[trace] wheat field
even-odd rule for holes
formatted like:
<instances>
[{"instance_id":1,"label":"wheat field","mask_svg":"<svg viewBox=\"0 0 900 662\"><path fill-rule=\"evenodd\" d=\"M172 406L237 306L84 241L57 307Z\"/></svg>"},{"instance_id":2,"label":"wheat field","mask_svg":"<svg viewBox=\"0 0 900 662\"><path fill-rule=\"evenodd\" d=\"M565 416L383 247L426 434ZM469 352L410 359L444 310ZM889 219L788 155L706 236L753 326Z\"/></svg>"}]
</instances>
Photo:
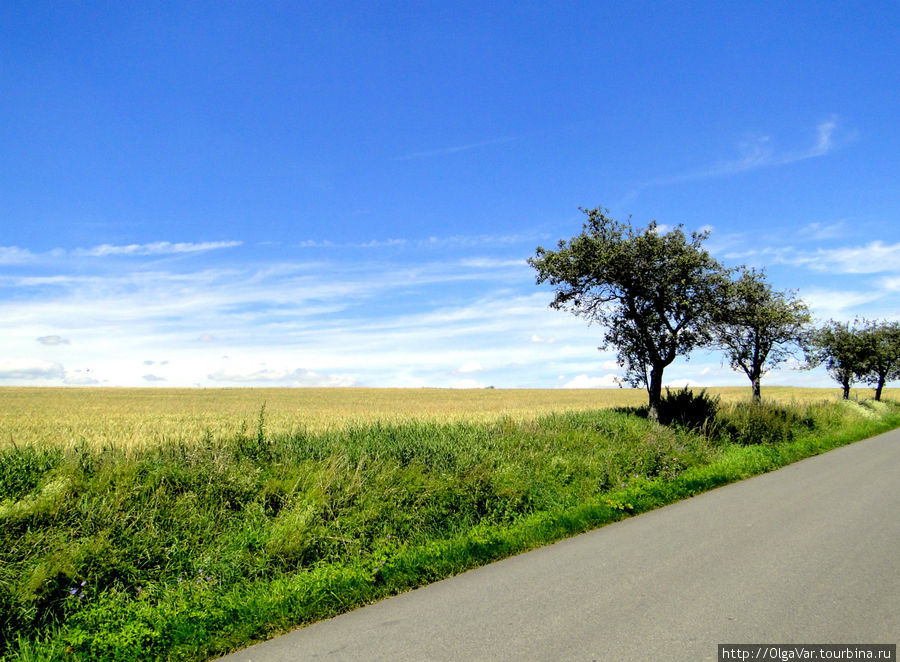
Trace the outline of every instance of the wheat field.
<instances>
[{"instance_id":1,"label":"wheat field","mask_svg":"<svg viewBox=\"0 0 900 662\"><path fill-rule=\"evenodd\" d=\"M552 412L576 411L645 404L646 392L640 389L493 389L267 388L207 389L0 387L0 446L38 443L67 447L81 444L133 448L170 441L221 440L231 438L242 429L256 431L264 405L263 423L268 434L288 433L299 430L316 431L377 422L400 422L411 419L447 422L464 421L489 421L507 417L517 420L532 419ZM838 388L820 389L784 387L763 387L764 398L788 402L807 402L840 398ZM726 403L749 398L749 387L708 388ZM871 389L854 390L853 397L872 398ZM899 397L900 389L886 389L885 397Z\"/></svg>"}]
</instances>

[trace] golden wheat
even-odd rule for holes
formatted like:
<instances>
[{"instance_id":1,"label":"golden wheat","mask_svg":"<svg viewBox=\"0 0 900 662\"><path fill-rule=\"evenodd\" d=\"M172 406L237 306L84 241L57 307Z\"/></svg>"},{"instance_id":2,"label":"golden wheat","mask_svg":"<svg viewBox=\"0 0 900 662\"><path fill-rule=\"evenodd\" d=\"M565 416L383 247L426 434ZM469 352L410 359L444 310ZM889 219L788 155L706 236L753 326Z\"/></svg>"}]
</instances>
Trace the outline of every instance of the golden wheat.
<instances>
[{"instance_id":1,"label":"golden wheat","mask_svg":"<svg viewBox=\"0 0 900 662\"><path fill-rule=\"evenodd\" d=\"M261 408L265 405L264 425L267 433L282 433L300 429L311 431L375 422L399 422L411 419L446 422L467 421L492 421L506 416L517 420L530 419L552 412L639 405L646 402L646 393L639 389L481 389L477 390L344 388L196 389L53 388L0 387L0 445L37 443L67 446L78 444L132 448L175 440L228 439L242 429L255 432ZM840 390L781 387L767 387L762 392L767 399L801 402L840 398ZM749 398L749 388L732 387L707 389L727 403ZM856 390L853 397L871 397L871 390ZM900 389L888 389L887 398L900 396Z\"/></svg>"}]
</instances>

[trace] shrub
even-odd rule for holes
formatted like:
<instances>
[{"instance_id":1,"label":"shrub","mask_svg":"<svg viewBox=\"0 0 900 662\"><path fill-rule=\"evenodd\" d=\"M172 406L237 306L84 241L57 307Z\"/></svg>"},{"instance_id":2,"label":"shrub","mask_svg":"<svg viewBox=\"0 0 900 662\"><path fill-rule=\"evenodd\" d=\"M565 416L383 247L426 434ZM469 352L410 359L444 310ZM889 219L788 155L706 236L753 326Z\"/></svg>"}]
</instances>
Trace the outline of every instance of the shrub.
<instances>
[{"instance_id":1,"label":"shrub","mask_svg":"<svg viewBox=\"0 0 900 662\"><path fill-rule=\"evenodd\" d=\"M722 410L718 417L719 435L739 445L770 444L778 442L787 442L793 440L797 429L810 426L808 422L795 411L783 408L775 404L762 402L763 403L746 403L736 404Z\"/></svg>"},{"instance_id":2,"label":"shrub","mask_svg":"<svg viewBox=\"0 0 900 662\"><path fill-rule=\"evenodd\" d=\"M696 394L686 386L672 393L667 386L666 393L660 404L660 422L669 425L687 428L693 430L709 433L711 424L715 422L719 408L720 398L708 394L704 388Z\"/></svg>"}]
</instances>

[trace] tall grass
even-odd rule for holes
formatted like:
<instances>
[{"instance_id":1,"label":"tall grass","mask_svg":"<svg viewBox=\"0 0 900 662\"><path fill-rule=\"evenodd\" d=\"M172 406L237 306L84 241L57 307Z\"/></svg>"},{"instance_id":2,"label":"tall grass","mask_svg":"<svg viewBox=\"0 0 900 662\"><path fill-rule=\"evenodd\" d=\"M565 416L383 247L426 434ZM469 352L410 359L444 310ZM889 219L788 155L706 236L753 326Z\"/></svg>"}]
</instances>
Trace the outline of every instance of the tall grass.
<instances>
[{"instance_id":1,"label":"tall grass","mask_svg":"<svg viewBox=\"0 0 900 662\"><path fill-rule=\"evenodd\" d=\"M32 443L69 447L84 443L93 447L137 448L174 441L231 440L241 425L253 430L261 404L266 403L266 430L271 434L292 434L302 430L314 432L380 423L394 425L410 421L428 421L438 423L489 423L504 418L532 421L557 411L581 411L642 405L647 397L644 389L474 389L470 390L440 389L303 388L177 389L44 388L0 387L0 446ZM840 389L803 389L787 387L765 387L764 396L788 404L840 398ZM708 389L724 403L742 401L748 397L749 388L728 387ZM869 397L871 390L854 391L854 397ZM884 397L900 394L900 389L889 389Z\"/></svg>"},{"instance_id":2,"label":"tall grass","mask_svg":"<svg viewBox=\"0 0 900 662\"><path fill-rule=\"evenodd\" d=\"M4 659L202 659L300 623L312 621L477 565L823 449L835 443L900 424L900 414L894 405L828 404L770 408L793 412L746 415L746 406L723 406L715 435L700 434L685 427L663 427L629 413L606 410L557 413L531 419L505 417L483 422L374 422L321 430L271 431L265 408L230 438L173 439L169 443L130 447L81 443L64 448L21 443L0 449L0 656ZM750 449L745 445L772 424L791 431L789 444L772 436Z\"/></svg>"}]
</instances>

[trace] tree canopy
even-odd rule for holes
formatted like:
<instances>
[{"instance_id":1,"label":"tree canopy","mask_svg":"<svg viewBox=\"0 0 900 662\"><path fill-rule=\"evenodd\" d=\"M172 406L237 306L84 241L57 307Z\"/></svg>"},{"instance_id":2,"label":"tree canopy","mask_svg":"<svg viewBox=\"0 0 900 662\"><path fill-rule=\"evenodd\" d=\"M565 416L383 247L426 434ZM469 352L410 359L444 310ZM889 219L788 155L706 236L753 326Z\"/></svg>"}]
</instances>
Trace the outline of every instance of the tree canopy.
<instances>
[{"instance_id":1,"label":"tree canopy","mask_svg":"<svg viewBox=\"0 0 900 662\"><path fill-rule=\"evenodd\" d=\"M884 321L864 321L860 332L862 348L862 355L856 377L875 388L875 400L880 400L885 383L900 379L900 323Z\"/></svg>"},{"instance_id":2,"label":"tree canopy","mask_svg":"<svg viewBox=\"0 0 900 662\"><path fill-rule=\"evenodd\" d=\"M724 351L733 369L743 371L751 381L753 396L758 402L761 398L761 376L792 356L800 347L806 330L812 319L807 305L793 293L774 291L761 271L742 269L738 278L725 283L721 289L719 305L714 310L712 327L715 344Z\"/></svg>"},{"instance_id":3,"label":"tree canopy","mask_svg":"<svg viewBox=\"0 0 900 662\"><path fill-rule=\"evenodd\" d=\"M689 240L680 226L663 234L653 220L644 230L634 230L629 222L620 222L608 216L608 209L581 209L587 216L582 232L569 240L559 240L556 251L537 247L536 254L527 261L537 272L537 284L549 282L556 291L550 307L566 310L604 327L604 347L617 347L619 365L626 370L625 380L634 386L644 385L648 390L650 418L658 418L664 368L696 347L710 343L710 322L720 289L726 277L725 269L701 246L709 233L692 233Z\"/></svg>"},{"instance_id":4,"label":"tree canopy","mask_svg":"<svg viewBox=\"0 0 900 662\"><path fill-rule=\"evenodd\" d=\"M832 320L810 334L806 351L807 367L813 368L823 364L830 376L842 386L844 399L848 399L851 385L865 372L864 366L866 349L862 335L857 327L858 321L853 324Z\"/></svg>"}]
</instances>

